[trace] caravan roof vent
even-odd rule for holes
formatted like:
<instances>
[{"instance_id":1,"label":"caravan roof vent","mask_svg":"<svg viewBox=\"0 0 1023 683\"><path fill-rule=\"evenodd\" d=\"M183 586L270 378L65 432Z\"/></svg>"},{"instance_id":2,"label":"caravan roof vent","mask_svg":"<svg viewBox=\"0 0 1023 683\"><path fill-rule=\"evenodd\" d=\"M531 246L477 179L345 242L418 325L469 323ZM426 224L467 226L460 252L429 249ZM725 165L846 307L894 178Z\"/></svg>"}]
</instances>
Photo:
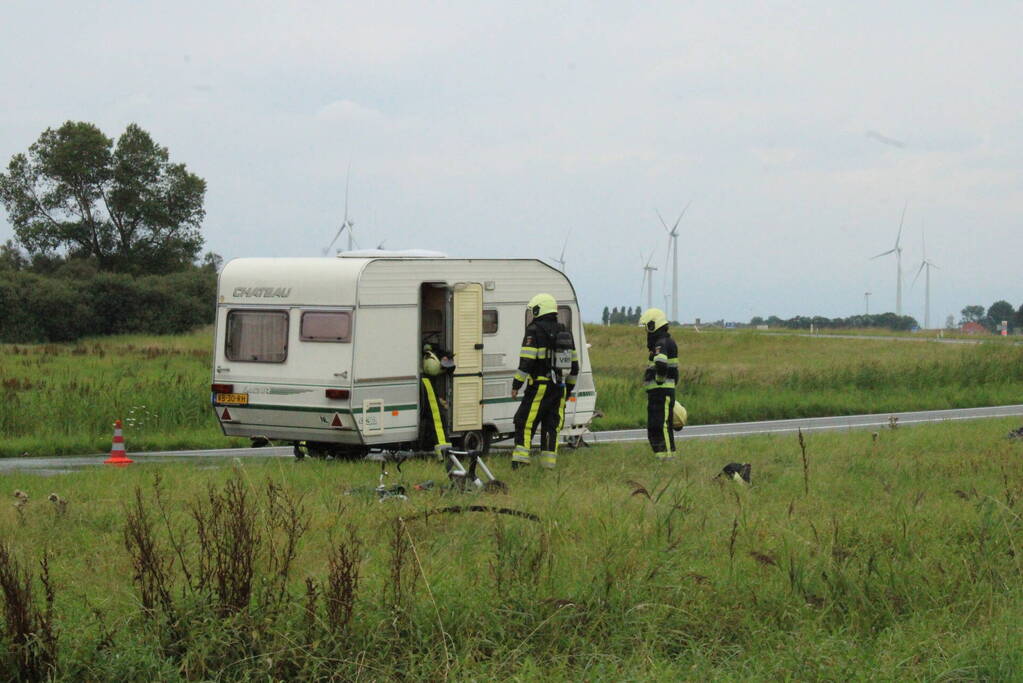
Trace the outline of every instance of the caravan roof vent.
<instances>
[{"instance_id":1,"label":"caravan roof vent","mask_svg":"<svg viewBox=\"0 0 1023 683\"><path fill-rule=\"evenodd\" d=\"M340 252L337 254L338 258L448 258L445 253L435 251L419 249L393 250L368 249Z\"/></svg>"}]
</instances>

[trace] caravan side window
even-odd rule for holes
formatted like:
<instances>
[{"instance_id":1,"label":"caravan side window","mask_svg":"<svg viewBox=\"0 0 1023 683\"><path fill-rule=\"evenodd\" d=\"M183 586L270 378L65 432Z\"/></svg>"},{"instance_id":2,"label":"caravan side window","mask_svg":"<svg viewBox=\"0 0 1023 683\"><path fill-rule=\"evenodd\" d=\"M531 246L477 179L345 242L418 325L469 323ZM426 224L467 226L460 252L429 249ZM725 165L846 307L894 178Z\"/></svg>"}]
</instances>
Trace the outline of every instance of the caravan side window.
<instances>
[{"instance_id":1,"label":"caravan side window","mask_svg":"<svg viewBox=\"0 0 1023 683\"><path fill-rule=\"evenodd\" d=\"M227 316L225 354L228 360L233 361L282 363L287 359L288 315L287 311L269 310L230 310Z\"/></svg>"},{"instance_id":2,"label":"caravan side window","mask_svg":"<svg viewBox=\"0 0 1023 683\"><path fill-rule=\"evenodd\" d=\"M301 341L327 342L351 342L351 329L352 315L350 311L327 312L321 312L308 311L303 313L301 318L300 335Z\"/></svg>"},{"instance_id":3,"label":"caravan side window","mask_svg":"<svg viewBox=\"0 0 1023 683\"><path fill-rule=\"evenodd\" d=\"M482 312L482 328L483 334L496 334L498 331L498 322L499 318L497 309L484 309Z\"/></svg>"},{"instance_id":4,"label":"caravan side window","mask_svg":"<svg viewBox=\"0 0 1023 683\"><path fill-rule=\"evenodd\" d=\"M572 331L572 312L570 306L558 306L557 315L558 322L565 326L566 330ZM527 307L525 318L525 323L527 326L533 321L533 314Z\"/></svg>"}]
</instances>

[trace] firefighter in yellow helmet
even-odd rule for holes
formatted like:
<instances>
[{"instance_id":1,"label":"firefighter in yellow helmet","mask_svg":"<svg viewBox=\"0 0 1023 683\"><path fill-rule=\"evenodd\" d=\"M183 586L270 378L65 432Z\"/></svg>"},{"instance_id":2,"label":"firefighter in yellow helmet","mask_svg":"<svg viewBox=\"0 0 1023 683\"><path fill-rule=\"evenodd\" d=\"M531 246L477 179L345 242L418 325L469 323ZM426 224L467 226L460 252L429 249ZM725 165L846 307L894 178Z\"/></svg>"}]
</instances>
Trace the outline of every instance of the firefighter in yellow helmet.
<instances>
[{"instance_id":1,"label":"firefighter in yellow helmet","mask_svg":"<svg viewBox=\"0 0 1023 683\"><path fill-rule=\"evenodd\" d=\"M658 459L666 460L675 457L675 449L672 419L675 407L675 392L679 376L677 346L669 332L669 323L663 311L656 308L650 308L640 316L639 325L647 330L648 365L644 374L643 383L647 396L647 421L648 441Z\"/></svg>"},{"instance_id":2,"label":"firefighter in yellow helmet","mask_svg":"<svg viewBox=\"0 0 1023 683\"><path fill-rule=\"evenodd\" d=\"M446 404L443 398L444 374L453 372L455 365L451 359L453 354L430 343L424 343L422 356L420 434L421 443L424 448L432 448L439 457L443 457L443 451L450 446L444 431L445 413Z\"/></svg>"},{"instance_id":3,"label":"firefighter in yellow helmet","mask_svg":"<svg viewBox=\"0 0 1023 683\"><path fill-rule=\"evenodd\" d=\"M531 442L538 426L541 431L540 465L546 468L555 468L557 459L558 437L564 421L565 404L574 391L579 368L578 355L571 332L557 321L557 303L553 296L543 293L533 297L526 306L533 318L526 327L520 353L520 361L512 383L511 398L517 398L520 389L525 385L522 401L514 417L515 445L512 457L513 468L531 464Z\"/></svg>"}]
</instances>

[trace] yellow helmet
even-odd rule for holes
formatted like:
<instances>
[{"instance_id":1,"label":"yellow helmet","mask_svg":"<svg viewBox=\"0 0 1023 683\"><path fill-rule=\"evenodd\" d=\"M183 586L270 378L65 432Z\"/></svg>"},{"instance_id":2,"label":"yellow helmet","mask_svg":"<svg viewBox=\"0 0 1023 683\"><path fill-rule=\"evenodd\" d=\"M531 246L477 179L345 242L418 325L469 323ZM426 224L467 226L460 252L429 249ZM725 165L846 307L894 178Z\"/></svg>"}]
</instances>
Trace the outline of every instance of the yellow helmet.
<instances>
[{"instance_id":1,"label":"yellow helmet","mask_svg":"<svg viewBox=\"0 0 1023 683\"><path fill-rule=\"evenodd\" d=\"M424 358L423 363L423 373L431 377L440 375L442 371L442 365L435 355L432 354Z\"/></svg>"},{"instance_id":2,"label":"yellow helmet","mask_svg":"<svg viewBox=\"0 0 1023 683\"><path fill-rule=\"evenodd\" d=\"M541 293L534 296L529 302L527 306L532 312L534 317L539 317L548 314L557 312L557 303L554 297L546 293Z\"/></svg>"},{"instance_id":3,"label":"yellow helmet","mask_svg":"<svg viewBox=\"0 0 1023 683\"><path fill-rule=\"evenodd\" d=\"M639 320L639 326L646 327L650 333L664 326L670 324L665 314L661 309L655 308L650 308L643 313Z\"/></svg>"},{"instance_id":4,"label":"yellow helmet","mask_svg":"<svg viewBox=\"0 0 1023 683\"><path fill-rule=\"evenodd\" d=\"M680 403L676 402L674 405L672 419L672 427L677 430L682 428L687 425L688 419L688 414L686 408Z\"/></svg>"}]
</instances>

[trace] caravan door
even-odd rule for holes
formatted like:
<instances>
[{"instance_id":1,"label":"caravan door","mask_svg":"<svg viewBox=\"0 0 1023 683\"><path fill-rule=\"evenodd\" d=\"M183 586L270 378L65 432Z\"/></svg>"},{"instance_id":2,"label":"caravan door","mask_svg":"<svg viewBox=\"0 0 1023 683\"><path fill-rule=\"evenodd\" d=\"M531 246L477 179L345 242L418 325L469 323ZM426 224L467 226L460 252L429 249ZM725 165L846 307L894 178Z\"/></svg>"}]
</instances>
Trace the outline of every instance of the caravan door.
<instances>
[{"instance_id":1,"label":"caravan door","mask_svg":"<svg viewBox=\"0 0 1023 683\"><path fill-rule=\"evenodd\" d=\"M453 341L451 350L454 354L456 366L452 386L452 405L451 428L453 432L473 431L482 429L482 409L483 387L482 367L483 355L482 308L483 289L481 283L456 283L453 288Z\"/></svg>"}]
</instances>

